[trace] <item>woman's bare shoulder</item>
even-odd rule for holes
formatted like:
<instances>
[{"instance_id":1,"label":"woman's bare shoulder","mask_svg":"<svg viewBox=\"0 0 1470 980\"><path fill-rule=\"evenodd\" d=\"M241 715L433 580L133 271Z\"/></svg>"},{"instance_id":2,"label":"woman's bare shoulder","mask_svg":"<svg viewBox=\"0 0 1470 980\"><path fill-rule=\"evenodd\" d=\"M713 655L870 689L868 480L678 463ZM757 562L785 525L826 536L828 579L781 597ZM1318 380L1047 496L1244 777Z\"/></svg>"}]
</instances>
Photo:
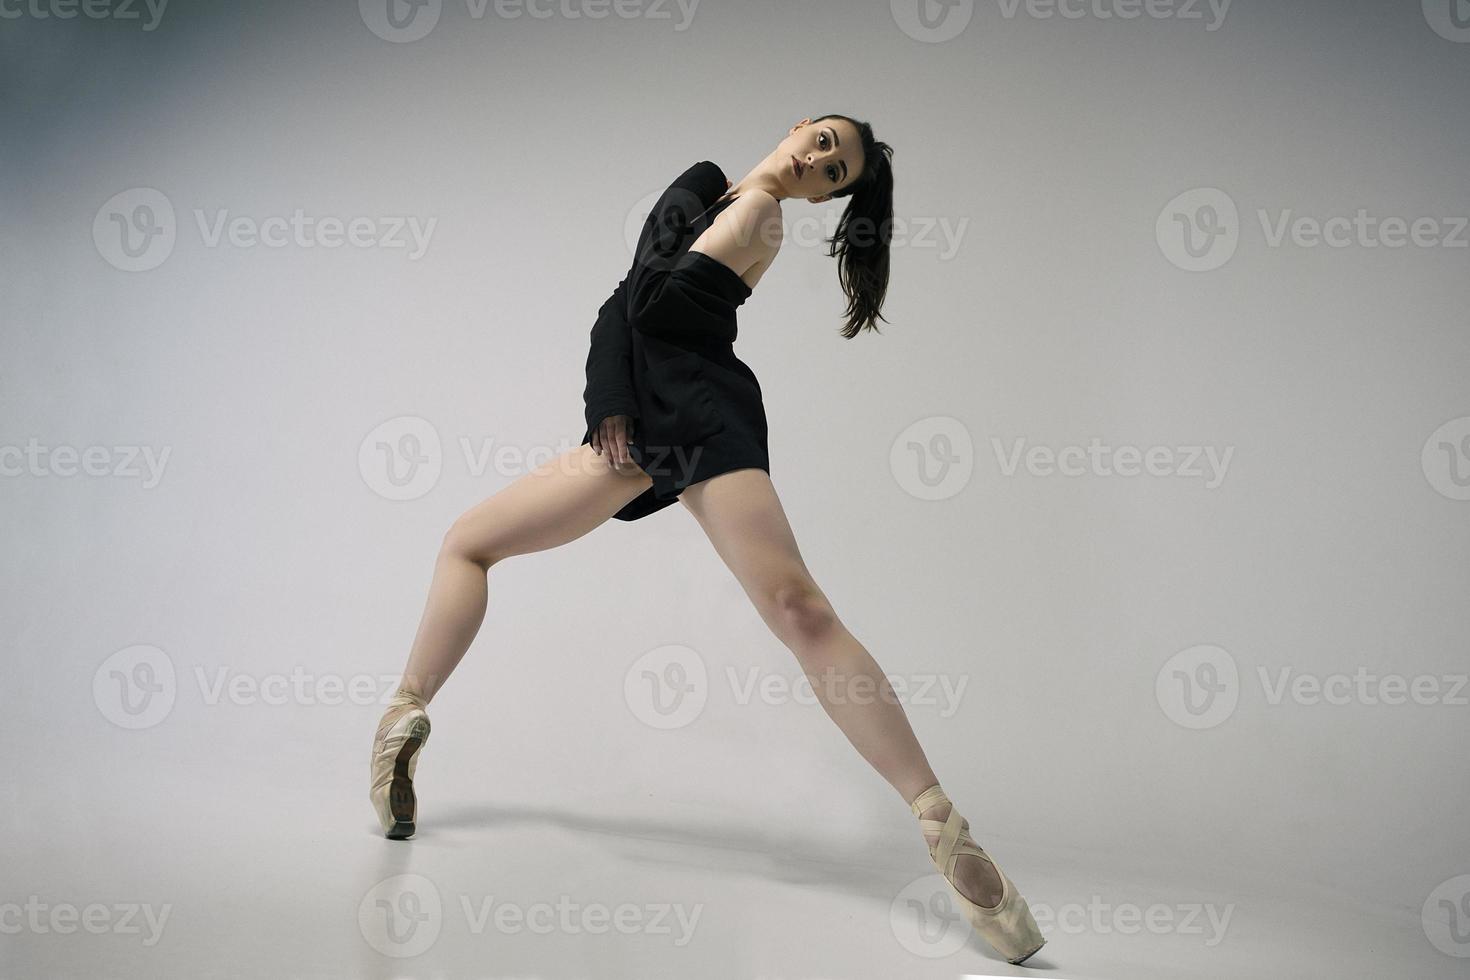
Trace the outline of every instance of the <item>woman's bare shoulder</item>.
<instances>
[{"instance_id":1,"label":"woman's bare shoulder","mask_svg":"<svg viewBox=\"0 0 1470 980\"><path fill-rule=\"evenodd\" d=\"M741 264L745 266L742 276L747 285L753 289L763 273L774 262L784 240L784 230L780 202L766 190L752 189L741 194L719 217L723 218L728 214L734 227L734 234L741 247Z\"/></svg>"}]
</instances>

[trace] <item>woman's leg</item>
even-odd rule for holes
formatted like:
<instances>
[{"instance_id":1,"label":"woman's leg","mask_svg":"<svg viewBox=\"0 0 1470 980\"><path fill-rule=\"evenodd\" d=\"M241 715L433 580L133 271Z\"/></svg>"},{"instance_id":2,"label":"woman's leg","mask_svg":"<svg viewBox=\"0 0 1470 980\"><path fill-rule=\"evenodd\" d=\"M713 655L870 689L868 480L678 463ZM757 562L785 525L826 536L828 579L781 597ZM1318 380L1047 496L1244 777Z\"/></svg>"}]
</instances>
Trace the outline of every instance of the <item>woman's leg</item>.
<instances>
[{"instance_id":1,"label":"woman's leg","mask_svg":"<svg viewBox=\"0 0 1470 980\"><path fill-rule=\"evenodd\" d=\"M399 688L431 699L463 657L478 631L486 610L488 594L487 574L492 565L507 557L545 550L572 541L597 527L651 485L651 479L635 466L615 470L607 454L597 454L585 443L546 462L462 514L445 533L435 566L426 604Z\"/></svg>"},{"instance_id":2,"label":"woman's leg","mask_svg":"<svg viewBox=\"0 0 1470 980\"><path fill-rule=\"evenodd\" d=\"M806 567L768 473L756 468L732 471L689 486L680 495L769 628L793 652L825 710L855 748L908 803L938 781L887 678L864 646L846 629ZM1000 882L988 863L964 854L954 869L960 891L974 902L990 908L1001 900ZM951 807L945 804L922 812L924 819L944 820Z\"/></svg>"}]
</instances>

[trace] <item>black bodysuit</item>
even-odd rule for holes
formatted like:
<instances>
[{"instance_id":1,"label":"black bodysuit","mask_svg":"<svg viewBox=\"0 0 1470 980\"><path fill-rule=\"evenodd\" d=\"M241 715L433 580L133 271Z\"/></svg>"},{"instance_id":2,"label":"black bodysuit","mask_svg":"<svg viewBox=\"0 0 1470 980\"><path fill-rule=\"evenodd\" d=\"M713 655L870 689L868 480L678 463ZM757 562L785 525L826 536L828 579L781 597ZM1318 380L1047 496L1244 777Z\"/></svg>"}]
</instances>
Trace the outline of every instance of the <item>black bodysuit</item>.
<instances>
[{"instance_id":1,"label":"black bodysuit","mask_svg":"<svg viewBox=\"0 0 1470 980\"><path fill-rule=\"evenodd\" d=\"M584 394L587 445L603 418L620 413L634 418L629 454L653 484L612 516L623 521L637 520L673 503L685 487L733 469L755 467L769 472L766 420L759 383L751 369L735 356L736 311L753 291L732 268L705 253L688 251L690 246L733 198L720 199L728 183L719 166L702 160L685 171L662 193L645 220L630 272L600 309L592 330Z\"/></svg>"}]
</instances>

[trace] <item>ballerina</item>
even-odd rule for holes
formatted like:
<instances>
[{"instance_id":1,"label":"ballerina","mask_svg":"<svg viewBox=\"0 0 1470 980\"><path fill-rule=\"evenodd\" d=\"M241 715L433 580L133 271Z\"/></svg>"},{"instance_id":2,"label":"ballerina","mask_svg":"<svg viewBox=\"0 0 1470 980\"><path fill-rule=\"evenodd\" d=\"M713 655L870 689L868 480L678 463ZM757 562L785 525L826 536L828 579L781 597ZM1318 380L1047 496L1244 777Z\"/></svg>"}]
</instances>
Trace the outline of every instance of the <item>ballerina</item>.
<instances>
[{"instance_id":1,"label":"ballerina","mask_svg":"<svg viewBox=\"0 0 1470 980\"><path fill-rule=\"evenodd\" d=\"M814 684L823 707L858 752L898 792L917 819L931 856L973 928L1011 963L1022 963L1045 943L1024 897L969 834L969 825L941 788L882 669L842 622L806 567L770 478L766 420L757 377L735 354L736 313L780 251L783 200L848 201L830 244L847 300L843 337L876 330L888 283L892 198L891 146L875 140L870 125L837 113L800 121L742 180L732 184L711 161L698 161L668 185L645 220L631 270L602 307L592 330L584 400L587 429L580 444L523 476L457 518L446 534L402 681L374 735L369 795L387 838L410 838L416 831L415 769L430 730L426 706L471 645L486 612L489 570L508 557L546 550L577 539L611 518L636 521L680 500L690 511L775 636L793 652L806 676L838 677L879 697L834 697L832 684Z\"/></svg>"}]
</instances>

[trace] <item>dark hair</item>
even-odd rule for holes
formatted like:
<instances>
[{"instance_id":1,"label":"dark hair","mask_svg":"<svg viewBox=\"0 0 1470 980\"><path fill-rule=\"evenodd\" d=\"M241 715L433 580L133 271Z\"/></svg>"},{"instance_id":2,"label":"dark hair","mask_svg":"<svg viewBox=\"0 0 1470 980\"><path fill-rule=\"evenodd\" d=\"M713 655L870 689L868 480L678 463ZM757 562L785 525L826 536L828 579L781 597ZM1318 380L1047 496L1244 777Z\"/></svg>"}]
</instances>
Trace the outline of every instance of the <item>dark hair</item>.
<instances>
[{"instance_id":1,"label":"dark hair","mask_svg":"<svg viewBox=\"0 0 1470 980\"><path fill-rule=\"evenodd\" d=\"M831 246L828 255L839 257L839 281L848 298L842 335L850 340L864 329L876 330L889 279L889 249L893 219L892 198L893 182L891 164L892 147L874 138L871 125L842 114L826 114L814 120L842 119L852 124L860 134L864 161L860 177L850 185L831 194L833 198L852 197L839 221L835 234L828 240Z\"/></svg>"}]
</instances>

